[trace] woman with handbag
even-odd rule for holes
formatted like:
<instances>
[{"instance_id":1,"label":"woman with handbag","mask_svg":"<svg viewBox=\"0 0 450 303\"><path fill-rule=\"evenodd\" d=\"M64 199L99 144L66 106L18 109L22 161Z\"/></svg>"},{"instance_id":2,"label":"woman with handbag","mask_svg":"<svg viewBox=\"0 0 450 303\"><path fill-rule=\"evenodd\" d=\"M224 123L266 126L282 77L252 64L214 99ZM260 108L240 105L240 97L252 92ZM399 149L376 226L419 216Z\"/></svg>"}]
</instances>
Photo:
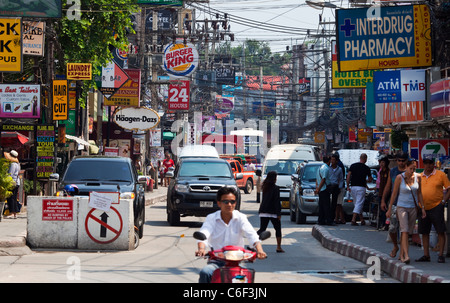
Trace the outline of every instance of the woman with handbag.
<instances>
[{"instance_id":1,"label":"woman with handbag","mask_svg":"<svg viewBox=\"0 0 450 303\"><path fill-rule=\"evenodd\" d=\"M406 169L404 173L400 174L396 177L392 194L390 200L390 204L386 216L390 217L392 210L392 206L397 196L397 216L399 223L401 236L400 253L400 260L406 264L410 264L409 251L409 236L413 231L417 216L421 215L423 219L426 215L424 208L423 199L421 191L421 174L415 173L416 165L416 161L413 159L409 159L406 163Z\"/></svg>"}]
</instances>

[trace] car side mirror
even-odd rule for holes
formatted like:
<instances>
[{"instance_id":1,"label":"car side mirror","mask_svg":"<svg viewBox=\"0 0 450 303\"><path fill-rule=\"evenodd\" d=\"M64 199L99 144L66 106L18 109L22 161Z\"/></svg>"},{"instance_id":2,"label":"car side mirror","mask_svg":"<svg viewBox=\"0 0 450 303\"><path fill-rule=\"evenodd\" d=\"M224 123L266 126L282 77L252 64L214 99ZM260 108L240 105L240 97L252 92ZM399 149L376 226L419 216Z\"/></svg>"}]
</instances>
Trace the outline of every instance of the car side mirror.
<instances>
[{"instance_id":1,"label":"car side mirror","mask_svg":"<svg viewBox=\"0 0 450 303\"><path fill-rule=\"evenodd\" d=\"M54 182L58 182L59 180L59 174L57 173L52 173L51 175L50 173L49 180L49 181Z\"/></svg>"},{"instance_id":2,"label":"car side mirror","mask_svg":"<svg viewBox=\"0 0 450 303\"><path fill-rule=\"evenodd\" d=\"M243 173L237 173L235 179L236 180L244 179L242 178L244 177Z\"/></svg>"}]
</instances>

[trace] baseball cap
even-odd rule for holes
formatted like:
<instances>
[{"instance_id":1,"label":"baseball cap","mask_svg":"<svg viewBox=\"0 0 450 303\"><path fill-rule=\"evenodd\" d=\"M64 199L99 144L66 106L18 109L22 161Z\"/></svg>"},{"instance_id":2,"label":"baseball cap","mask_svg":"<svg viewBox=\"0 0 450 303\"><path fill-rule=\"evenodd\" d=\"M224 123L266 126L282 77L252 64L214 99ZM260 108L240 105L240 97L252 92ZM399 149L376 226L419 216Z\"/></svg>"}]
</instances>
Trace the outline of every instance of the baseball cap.
<instances>
[{"instance_id":1,"label":"baseball cap","mask_svg":"<svg viewBox=\"0 0 450 303\"><path fill-rule=\"evenodd\" d=\"M408 153L404 152L400 152L398 153L396 158L398 159L402 159L407 160L409 159L409 157Z\"/></svg>"},{"instance_id":2,"label":"baseball cap","mask_svg":"<svg viewBox=\"0 0 450 303\"><path fill-rule=\"evenodd\" d=\"M435 158L432 155L428 154L429 155L424 155L422 156L422 160L425 164L426 162L429 163L433 163L435 162Z\"/></svg>"}]
</instances>

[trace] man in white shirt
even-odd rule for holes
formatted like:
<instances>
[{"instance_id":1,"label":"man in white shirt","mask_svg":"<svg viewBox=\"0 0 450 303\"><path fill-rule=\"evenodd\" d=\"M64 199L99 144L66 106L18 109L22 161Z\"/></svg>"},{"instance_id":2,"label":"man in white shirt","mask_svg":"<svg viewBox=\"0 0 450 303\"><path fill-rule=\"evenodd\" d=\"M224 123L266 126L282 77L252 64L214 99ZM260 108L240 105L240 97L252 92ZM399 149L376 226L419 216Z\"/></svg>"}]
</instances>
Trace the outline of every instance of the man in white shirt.
<instances>
[{"instance_id":1,"label":"man in white shirt","mask_svg":"<svg viewBox=\"0 0 450 303\"><path fill-rule=\"evenodd\" d=\"M236 189L232 187L221 187L217 194L217 202L220 210L207 216L200 230L206 237L206 241L198 241L198 248L196 252L196 256L205 256L208 252L207 247L214 249L220 249L226 245L244 246L244 237L246 237L250 243L254 245L257 252L257 256L260 260L266 258L266 253L264 252L258 235L248 220L247 216L235 210L237 193ZM224 265L221 261L210 260L206 266L200 271L199 283L210 283L214 270Z\"/></svg>"}]
</instances>

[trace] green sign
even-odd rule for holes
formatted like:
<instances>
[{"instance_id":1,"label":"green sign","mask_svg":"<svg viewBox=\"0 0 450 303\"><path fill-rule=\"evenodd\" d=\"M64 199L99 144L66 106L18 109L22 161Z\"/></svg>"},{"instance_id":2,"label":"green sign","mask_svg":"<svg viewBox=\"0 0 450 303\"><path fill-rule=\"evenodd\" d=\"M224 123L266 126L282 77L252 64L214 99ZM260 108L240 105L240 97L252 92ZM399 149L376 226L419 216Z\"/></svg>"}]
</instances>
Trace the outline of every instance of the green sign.
<instances>
[{"instance_id":1,"label":"green sign","mask_svg":"<svg viewBox=\"0 0 450 303\"><path fill-rule=\"evenodd\" d=\"M182 6L184 1L180 0L143 0L137 0L138 5L139 4L152 5L163 5L178 6Z\"/></svg>"}]
</instances>

